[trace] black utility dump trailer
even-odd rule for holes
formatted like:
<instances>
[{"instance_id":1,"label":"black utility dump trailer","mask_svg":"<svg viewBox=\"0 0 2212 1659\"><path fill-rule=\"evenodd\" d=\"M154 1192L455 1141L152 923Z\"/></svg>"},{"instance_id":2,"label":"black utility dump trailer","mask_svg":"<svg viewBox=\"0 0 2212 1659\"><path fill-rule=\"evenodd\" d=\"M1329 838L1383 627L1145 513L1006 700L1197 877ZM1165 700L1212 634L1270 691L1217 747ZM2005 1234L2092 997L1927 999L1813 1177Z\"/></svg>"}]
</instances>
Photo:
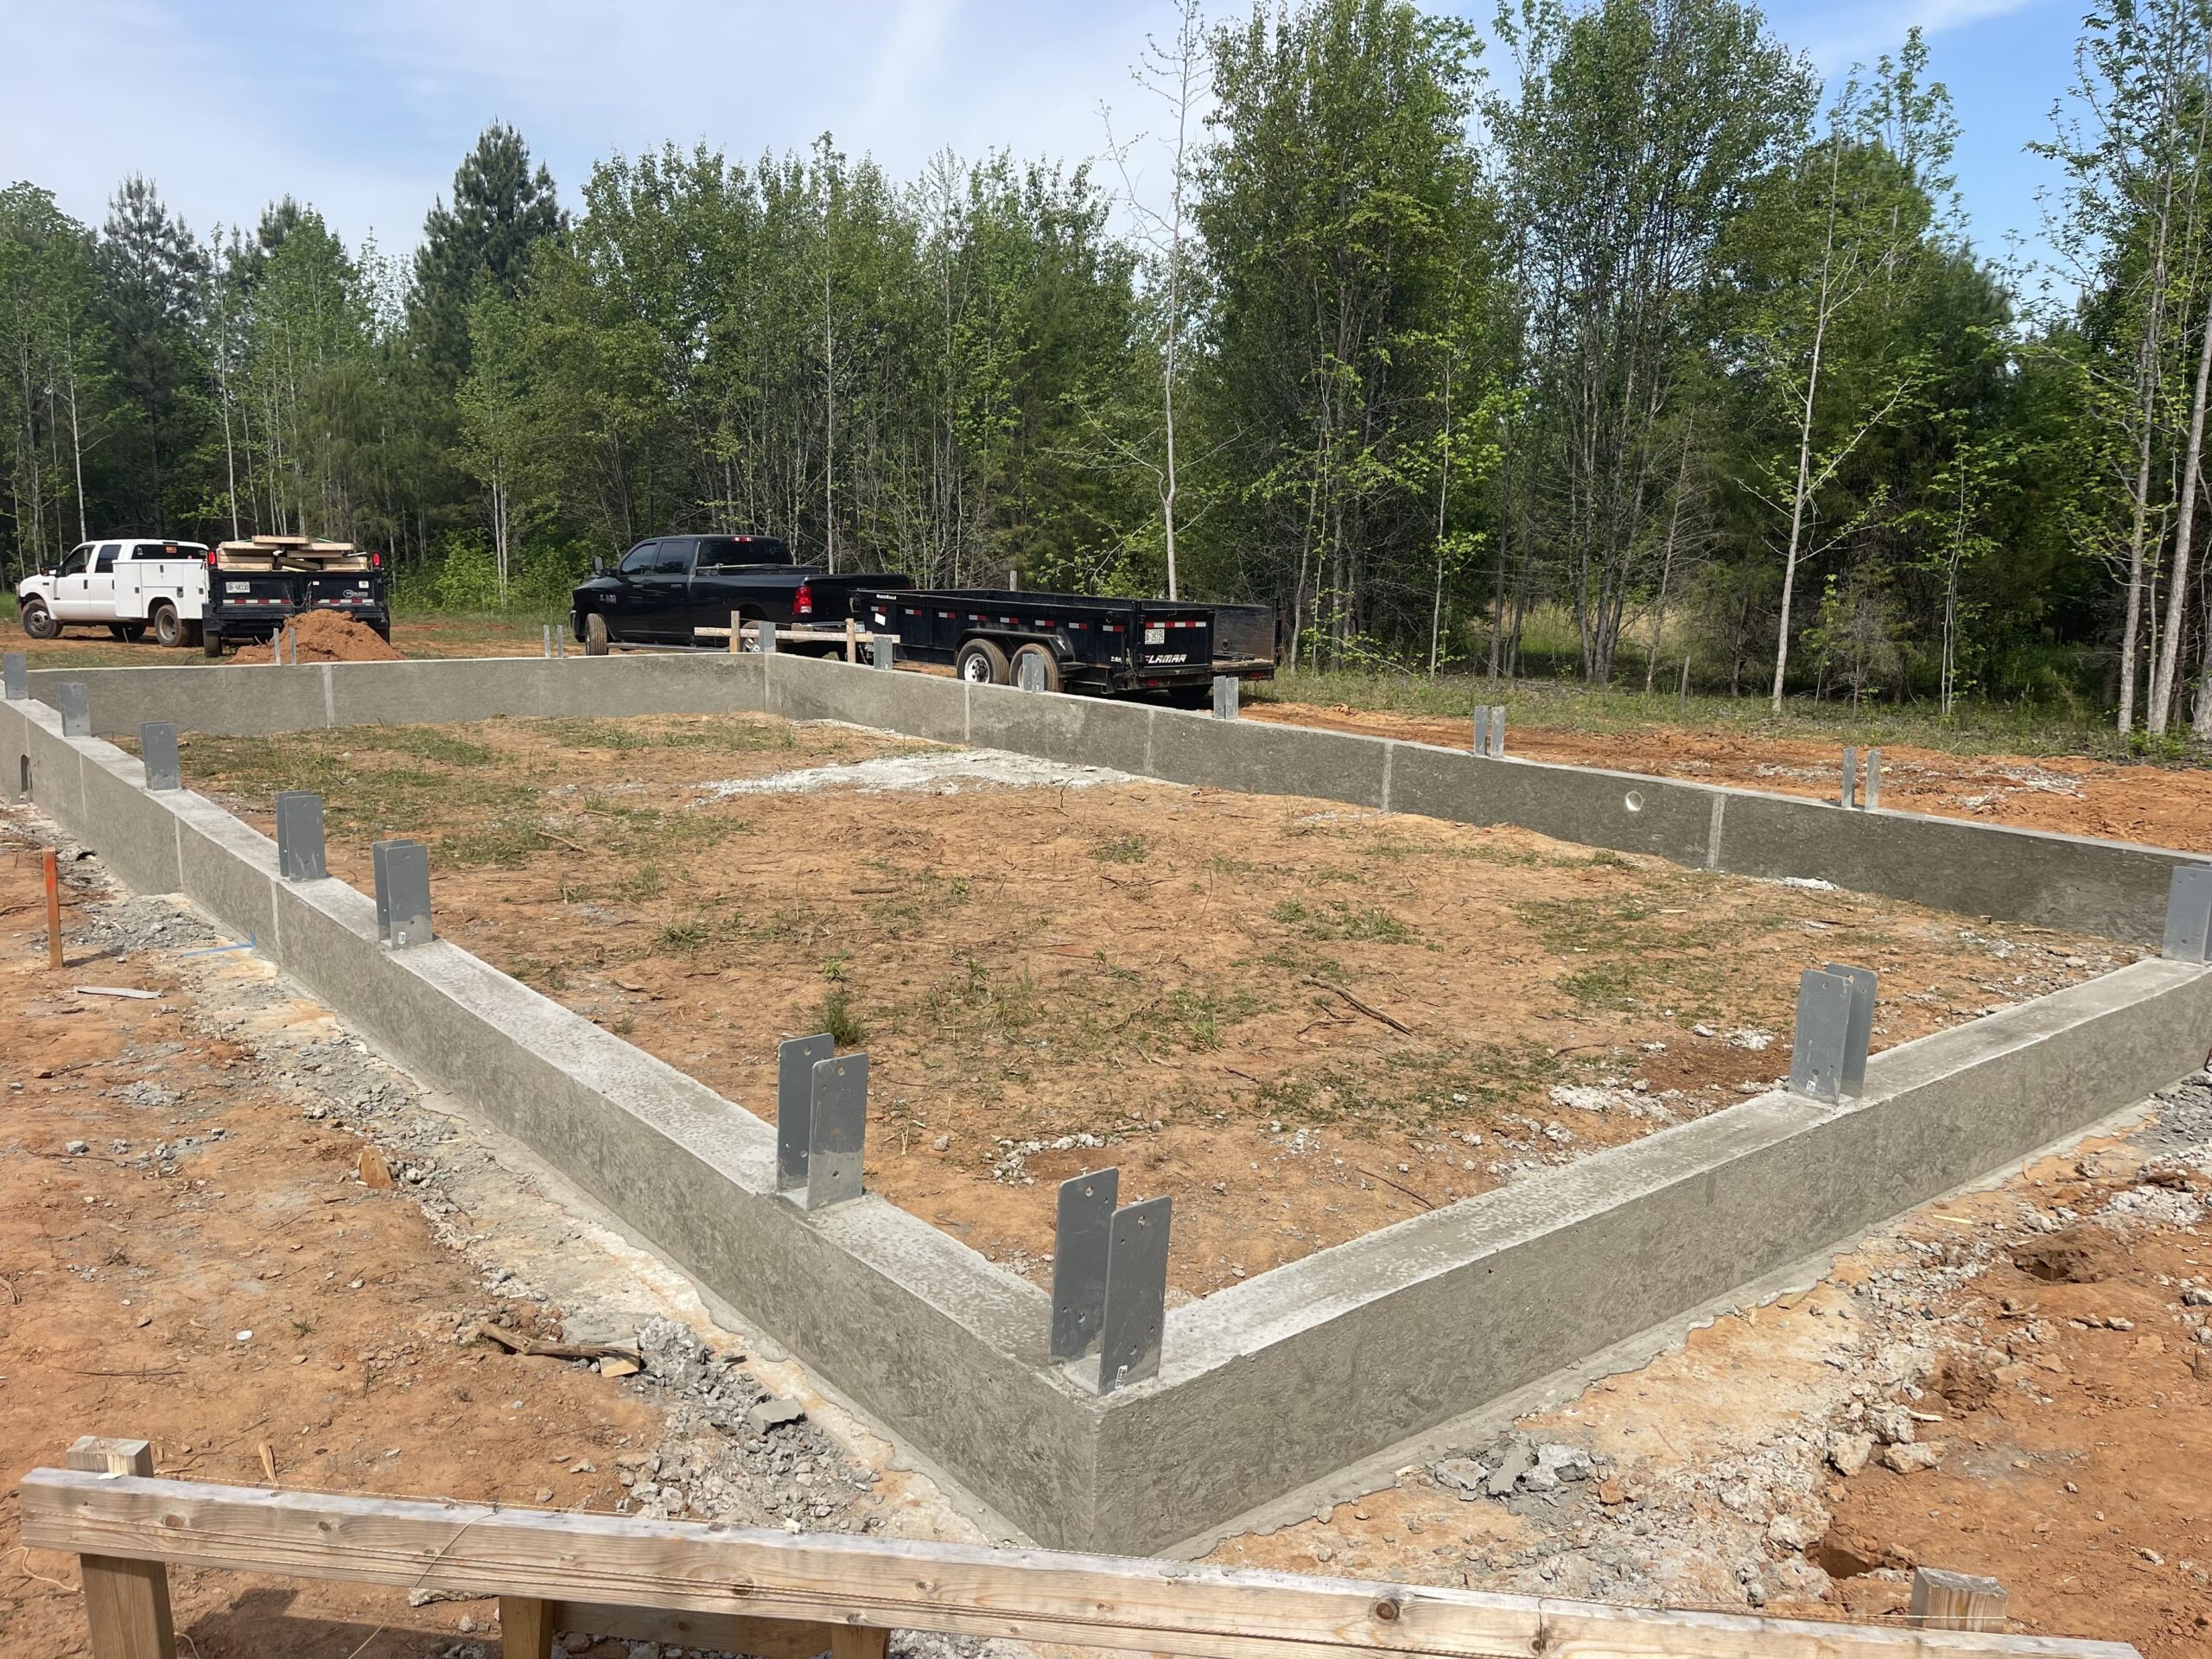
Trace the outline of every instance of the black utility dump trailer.
<instances>
[{"instance_id":1,"label":"black utility dump trailer","mask_svg":"<svg viewBox=\"0 0 2212 1659\"><path fill-rule=\"evenodd\" d=\"M320 610L346 616L390 640L391 623L381 553L361 551L353 544L300 537L257 536L249 540L224 542L207 554L207 592L201 639L207 656L219 657L225 645L269 640L292 618Z\"/></svg>"},{"instance_id":2,"label":"black utility dump trailer","mask_svg":"<svg viewBox=\"0 0 2212 1659\"><path fill-rule=\"evenodd\" d=\"M957 589L887 591L856 595L855 604L874 633L893 635L900 658L952 665L960 677L977 683L1023 684L1025 671L1045 689L1112 696L1156 696L1182 706L1203 706L1216 675L1263 681L1274 674L1277 646L1275 607L1095 598L1020 590Z\"/></svg>"}]
</instances>

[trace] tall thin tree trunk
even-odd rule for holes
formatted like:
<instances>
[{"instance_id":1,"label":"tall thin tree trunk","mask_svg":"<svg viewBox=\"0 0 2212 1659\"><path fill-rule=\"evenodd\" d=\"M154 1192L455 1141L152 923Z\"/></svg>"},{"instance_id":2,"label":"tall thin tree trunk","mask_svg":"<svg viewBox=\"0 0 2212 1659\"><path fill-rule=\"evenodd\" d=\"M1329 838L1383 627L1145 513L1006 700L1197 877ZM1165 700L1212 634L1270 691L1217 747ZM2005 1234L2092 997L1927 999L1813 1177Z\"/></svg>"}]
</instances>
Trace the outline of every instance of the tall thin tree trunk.
<instances>
[{"instance_id":1,"label":"tall thin tree trunk","mask_svg":"<svg viewBox=\"0 0 2212 1659\"><path fill-rule=\"evenodd\" d=\"M2183 461L2173 565L2170 576L2164 629L2153 675L2146 715L2146 728L2152 734L2164 734L2172 709L2190 599L2188 586L2197 495L2198 473L2205 423L2208 385L2212 384L2212 304L2208 305L2192 399L2190 423Z\"/></svg>"}]
</instances>

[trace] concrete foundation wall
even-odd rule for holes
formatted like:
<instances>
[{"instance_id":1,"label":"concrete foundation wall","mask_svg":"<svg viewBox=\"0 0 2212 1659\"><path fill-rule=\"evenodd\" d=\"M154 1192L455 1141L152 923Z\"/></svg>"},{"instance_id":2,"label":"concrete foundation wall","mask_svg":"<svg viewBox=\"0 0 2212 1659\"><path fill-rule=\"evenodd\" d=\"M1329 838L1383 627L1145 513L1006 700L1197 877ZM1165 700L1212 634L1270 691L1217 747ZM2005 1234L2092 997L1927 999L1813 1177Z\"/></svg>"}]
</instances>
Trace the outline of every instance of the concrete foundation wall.
<instances>
[{"instance_id":1,"label":"concrete foundation wall","mask_svg":"<svg viewBox=\"0 0 2212 1659\"><path fill-rule=\"evenodd\" d=\"M134 887L181 891L405 1066L545 1157L670 1257L776 1335L831 1382L1045 1543L1144 1551L1187 1537L1517 1389L2009 1162L2196 1069L2212 1039L2212 971L2152 961L1876 1057L1865 1100L1840 1108L1774 1094L1306 1258L1169 1314L1162 1376L1100 1400L1048 1363L1044 1294L875 1197L813 1216L772 1192L772 1130L751 1114L445 942L392 953L374 942L372 901L337 881L281 882L271 842L200 796L145 791L138 763L98 739L64 740L43 704L0 704L0 767L30 760L34 798ZM1967 891L2107 921L2125 938L2152 932L2175 855L1798 802L1593 770L1480 760L1440 749L789 659L665 657L235 671L143 670L87 672L96 724L126 733L155 716L194 729L237 729L267 705L191 701L193 689L272 671L300 677L296 724L758 709L972 742L1197 784L1315 796L1477 823L1507 823L1692 864Z\"/></svg>"},{"instance_id":2,"label":"concrete foundation wall","mask_svg":"<svg viewBox=\"0 0 2212 1659\"><path fill-rule=\"evenodd\" d=\"M1316 798L1476 823L1511 825L1570 841L1751 876L1813 878L1959 912L2088 931L2140 944L2159 940L2171 869L2196 858L2167 849L1897 812L1861 813L1813 800L1588 768L1513 760L1491 760L1432 746L1066 696L1037 694L796 656L698 652L211 669L195 666L33 671L32 696L51 703L62 680L85 681L97 734L134 734L142 721L172 718L189 730L247 735L327 726L474 721L486 718L765 711L795 719L833 719L934 741L996 747L1201 786Z\"/></svg>"}]
</instances>

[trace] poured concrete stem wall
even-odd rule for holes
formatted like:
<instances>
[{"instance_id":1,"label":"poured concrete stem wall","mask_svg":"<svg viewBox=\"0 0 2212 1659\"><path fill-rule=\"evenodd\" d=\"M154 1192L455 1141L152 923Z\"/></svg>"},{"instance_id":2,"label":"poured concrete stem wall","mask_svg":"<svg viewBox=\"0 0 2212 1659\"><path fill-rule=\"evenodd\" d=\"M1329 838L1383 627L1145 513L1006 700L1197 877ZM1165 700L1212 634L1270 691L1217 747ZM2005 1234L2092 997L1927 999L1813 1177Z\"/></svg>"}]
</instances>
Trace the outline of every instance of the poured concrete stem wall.
<instances>
[{"instance_id":1,"label":"poured concrete stem wall","mask_svg":"<svg viewBox=\"0 0 2212 1659\"><path fill-rule=\"evenodd\" d=\"M1478 824L1510 825L1567 840L1747 876L1810 878L1966 914L2082 931L2140 944L2159 941L2171 869L2191 857L2168 849L1907 813L1858 811L1804 798L1550 763L1479 760L1464 752L1339 732L1215 720L1209 715L988 686L803 658L701 653L278 666L38 671L29 677L34 696L51 703L62 680L86 682L96 734L134 734L143 721L173 718L188 729L243 735L351 724L454 721L537 715L598 716L763 710L796 719L835 719L934 741L994 747L1198 785L1312 797Z\"/></svg>"},{"instance_id":2,"label":"poured concrete stem wall","mask_svg":"<svg viewBox=\"0 0 2212 1659\"><path fill-rule=\"evenodd\" d=\"M1831 1107L1775 1093L1309 1257L1170 1313L1160 1378L1098 1399L1048 1363L1044 1295L880 1198L810 1216L772 1192L772 1131L749 1113L445 942L393 953L375 944L372 901L337 881L282 882L270 842L200 797L144 791L138 764L99 739L67 740L43 704L0 703L0 774L14 784L28 760L33 798L135 888L181 892L418 1076L455 1094L538 1154L1042 1542L1146 1551L1188 1537L1639 1334L2101 1119L2200 1066L2212 1041L2212 970L2152 961L1877 1056L1864 1099ZM270 731L327 724L766 709L1187 781L1508 823L1701 866L1818 876L1941 904L1986 894L1980 911L2153 938L2175 855L1571 768L1484 760L1427 747L788 659L718 656L86 672L100 730L166 717L192 730Z\"/></svg>"}]
</instances>

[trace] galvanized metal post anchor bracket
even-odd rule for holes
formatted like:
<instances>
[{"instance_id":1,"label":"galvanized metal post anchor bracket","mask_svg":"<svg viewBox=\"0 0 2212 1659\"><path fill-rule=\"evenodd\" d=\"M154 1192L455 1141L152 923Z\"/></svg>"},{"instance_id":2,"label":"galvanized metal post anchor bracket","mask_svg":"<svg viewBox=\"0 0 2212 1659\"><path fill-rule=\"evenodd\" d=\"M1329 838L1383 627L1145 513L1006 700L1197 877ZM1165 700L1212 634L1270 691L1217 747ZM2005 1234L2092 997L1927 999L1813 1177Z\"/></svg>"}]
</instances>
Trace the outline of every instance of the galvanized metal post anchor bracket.
<instances>
[{"instance_id":1,"label":"galvanized metal post anchor bracket","mask_svg":"<svg viewBox=\"0 0 2212 1659\"><path fill-rule=\"evenodd\" d=\"M1163 1195L1115 1211L1109 1224L1106 1288L1101 1321L1097 1389L1101 1394L1157 1376L1160 1366L1172 1198Z\"/></svg>"},{"instance_id":2,"label":"galvanized metal post anchor bracket","mask_svg":"<svg viewBox=\"0 0 2212 1659\"><path fill-rule=\"evenodd\" d=\"M1859 790L1859 751L1856 746L1847 746L1843 749L1839 804L1846 808L1872 811L1879 809L1880 747L1868 747L1865 755L1863 798Z\"/></svg>"},{"instance_id":3,"label":"galvanized metal post anchor bracket","mask_svg":"<svg viewBox=\"0 0 2212 1659\"><path fill-rule=\"evenodd\" d=\"M1078 1359L1096 1348L1102 1331L1107 1291L1110 1227L1118 1196L1119 1168L1109 1168L1065 1179L1058 1188L1052 1281L1050 1355L1055 1361Z\"/></svg>"},{"instance_id":4,"label":"galvanized metal post anchor bracket","mask_svg":"<svg viewBox=\"0 0 2212 1659\"><path fill-rule=\"evenodd\" d=\"M862 1192L863 1146L868 1077L868 1056L863 1053L818 1060L811 1066L806 1183L801 1205L810 1212L859 1198Z\"/></svg>"},{"instance_id":5,"label":"galvanized metal post anchor bracket","mask_svg":"<svg viewBox=\"0 0 2212 1659\"><path fill-rule=\"evenodd\" d=\"M807 1185L814 1065L835 1056L835 1039L825 1033L783 1040L778 1049L777 1098L777 1156L776 1190L787 1192Z\"/></svg>"},{"instance_id":6,"label":"galvanized metal post anchor bracket","mask_svg":"<svg viewBox=\"0 0 2212 1659\"><path fill-rule=\"evenodd\" d=\"M2194 963L2212 963L2212 862L2177 865L2171 877L2162 956L2165 958Z\"/></svg>"},{"instance_id":7,"label":"galvanized metal post anchor bracket","mask_svg":"<svg viewBox=\"0 0 2212 1659\"><path fill-rule=\"evenodd\" d=\"M1504 705L1478 705L1473 711L1472 731L1472 753L1478 757L1502 758L1504 753L1506 709Z\"/></svg>"},{"instance_id":8,"label":"galvanized metal post anchor bracket","mask_svg":"<svg viewBox=\"0 0 2212 1659\"><path fill-rule=\"evenodd\" d=\"M327 875L322 801L320 796L310 791L284 791L275 795L275 811L280 878L289 881L321 880Z\"/></svg>"},{"instance_id":9,"label":"galvanized metal post anchor bracket","mask_svg":"<svg viewBox=\"0 0 2212 1659\"><path fill-rule=\"evenodd\" d=\"M878 633L871 636L872 659L874 666L880 670L890 670L895 668L897 639L895 635Z\"/></svg>"},{"instance_id":10,"label":"galvanized metal post anchor bracket","mask_svg":"<svg viewBox=\"0 0 2212 1659\"><path fill-rule=\"evenodd\" d=\"M1824 972L1850 980L1853 994L1840 1090L1843 1096L1856 1098L1864 1094L1866 1067L1870 1052L1878 976L1873 969L1833 963L1822 964Z\"/></svg>"},{"instance_id":11,"label":"galvanized metal post anchor bracket","mask_svg":"<svg viewBox=\"0 0 2212 1659\"><path fill-rule=\"evenodd\" d=\"M27 660L24 653L20 652L0 652L0 696L8 701L22 701L28 697Z\"/></svg>"},{"instance_id":12,"label":"galvanized metal post anchor bracket","mask_svg":"<svg viewBox=\"0 0 2212 1659\"><path fill-rule=\"evenodd\" d=\"M181 788L178 731L174 723L163 721L143 722L140 734L142 759L144 764L146 789L155 791L175 791Z\"/></svg>"},{"instance_id":13,"label":"galvanized metal post anchor bracket","mask_svg":"<svg viewBox=\"0 0 2212 1659\"><path fill-rule=\"evenodd\" d=\"M1806 970L1801 978L1789 1086L1792 1092L1829 1103L1862 1092L1872 1022L1875 984L1872 970L1834 968Z\"/></svg>"},{"instance_id":14,"label":"galvanized metal post anchor bracket","mask_svg":"<svg viewBox=\"0 0 2212 1659\"><path fill-rule=\"evenodd\" d=\"M761 654L774 654L777 651L777 623L765 619L756 624L756 652Z\"/></svg>"},{"instance_id":15,"label":"galvanized metal post anchor bracket","mask_svg":"<svg viewBox=\"0 0 2212 1659\"><path fill-rule=\"evenodd\" d=\"M379 941L394 949L429 943L435 936L432 927L427 846L410 839L401 838L372 842L372 854Z\"/></svg>"},{"instance_id":16,"label":"galvanized metal post anchor bracket","mask_svg":"<svg viewBox=\"0 0 2212 1659\"><path fill-rule=\"evenodd\" d=\"M1241 682L1233 676L1215 676L1211 682L1212 713L1215 718L1224 720L1239 719Z\"/></svg>"},{"instance_id":17,"label":"galvanized metal post anchor bracket","mask_svg":"<svg viewBox=\"0 0 2212 1659\"><path fill-rule=\"evenodd\" d=\"M1017 664L1017 689L1026 692L1044 692L1046 689L1044 659L1037 652L1025 652L1019 657Z\"/></svg>"},{"instance_id":18,"label":"galvanized metal post anchor bracket","mask_svg":"<svg viewBox=\"0 0 2212 1659\"><path fill-rule=\"evenodd\" d=\"M61 720L62 735L67 738L92 736L88 688L84 682L64 682L58 689L58 704Z\"/></svg>"}]
</instances>

